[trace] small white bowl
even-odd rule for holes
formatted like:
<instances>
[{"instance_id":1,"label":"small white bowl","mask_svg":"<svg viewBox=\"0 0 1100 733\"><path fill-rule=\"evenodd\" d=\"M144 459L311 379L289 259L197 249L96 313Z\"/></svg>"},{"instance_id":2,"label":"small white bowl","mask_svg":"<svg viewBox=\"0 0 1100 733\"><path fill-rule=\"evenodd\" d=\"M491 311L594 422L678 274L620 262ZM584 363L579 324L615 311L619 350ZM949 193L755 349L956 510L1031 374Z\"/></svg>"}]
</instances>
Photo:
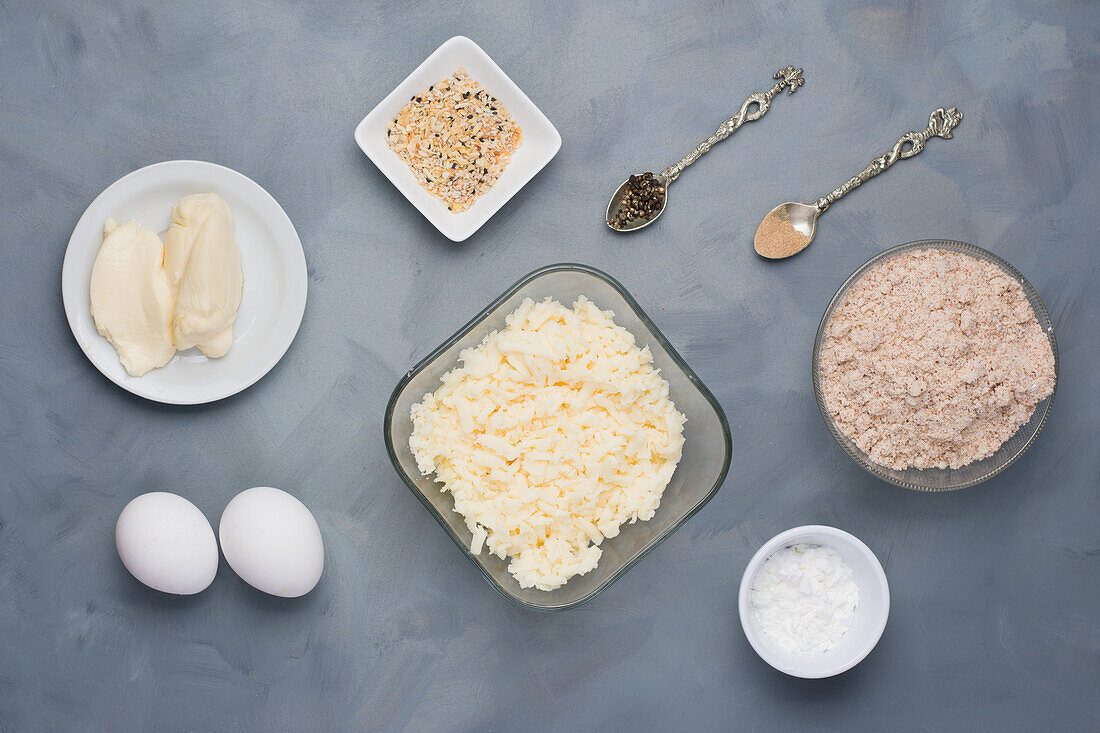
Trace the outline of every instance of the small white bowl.
<instances>
[{"instance_id":1,"label":"small white bowl","mask_svg":"<svg viewBox=\"0 0 1100 733\"><path fill-rule=\"evenodd\" d=\"M355 131L356 142L371 160L428 220L452 241L463 241L475 232L553 158L561 146L561 138L555 127L538 108L478 45L465 36L454 36L438 48L360 122ZM444 203L421 186L407 164L387 145L386 134L389 125L409 99L429 86L449 77L459 68L464 68L471 78L497 98L521 128L524 140L496 183L469 208L459 213L450 213Z\"/></svg>"},{"instance_id":2,"label":"small white bowl","mask_svg":"<svg viewBox=\"0 0 1100 733\"><path fill-rule=\"evenodd\" d=\"M739 593L739 614L744 632L750 644L760 657L774 668L791 676L814 679L837 675L853 667L865 658L877 644L885 628L889 612L889 588L883 568L874 554L864 543L849 533L829 526L808 525L790 529L774 537L762 546L750 560L742 578ZM835 648L821 655L796 654L783 648L759 626L751 601L752 582L762 564L778 550L800 543L828 546L836 550L851 569L860 594L852 626Z\"/></svg>"}]
</instances>

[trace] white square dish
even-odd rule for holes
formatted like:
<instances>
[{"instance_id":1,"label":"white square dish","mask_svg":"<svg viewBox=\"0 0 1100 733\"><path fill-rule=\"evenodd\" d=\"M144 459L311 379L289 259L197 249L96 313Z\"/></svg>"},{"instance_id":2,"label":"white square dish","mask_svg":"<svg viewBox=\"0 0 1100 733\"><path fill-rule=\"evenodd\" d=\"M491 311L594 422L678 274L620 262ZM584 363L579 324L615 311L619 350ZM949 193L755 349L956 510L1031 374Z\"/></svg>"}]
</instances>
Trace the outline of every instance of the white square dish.
<instances>
[{"instance_id":1,"label":"white square dish","mask_svg":"<svg viewBox=\"0 0 1100 733\"><path fill-rule=\"evenodd\" d=\"M356 142L370 159L428 220L448 238L457 242L465 240L474 233L554 157L561 145L561 137L551 122L487 54L475 43L465 36L455 36L440 46L365 117L355 129ZM469 208L456 214L448 211L446 204L422 187L409 167L387 144L387 128L409 99L429 86L449 77L459 68L465 69L469 76L496 97L522 129L523 141L496 183Z\"/></svg>"}]
</instances>

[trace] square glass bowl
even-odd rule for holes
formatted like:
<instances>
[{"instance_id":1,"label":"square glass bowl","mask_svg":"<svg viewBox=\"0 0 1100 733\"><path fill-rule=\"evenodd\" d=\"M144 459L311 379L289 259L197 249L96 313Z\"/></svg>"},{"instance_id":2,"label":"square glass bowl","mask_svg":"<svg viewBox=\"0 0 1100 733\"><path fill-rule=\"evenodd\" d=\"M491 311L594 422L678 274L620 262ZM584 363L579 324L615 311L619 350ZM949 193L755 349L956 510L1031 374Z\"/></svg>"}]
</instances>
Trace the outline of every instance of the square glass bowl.
<instances>
[{"instance_id":1,"label":"square glass bowl","mask_svg":"<svg viewBox=\"0 0 1100 733\"><path fill-rule=\"evenodd\" d=\"M978 484L1002 472L1018 459L1034 442L1044 425L1051 409L1059 378L1059 355L1052 324L1047 311L1034 288L1021 273L1006 261L991 252L970 244L949 240L921 240L890 248L872 258L853 273L841 286L830 302L821 320L813 348L811 365L814 394L822 418L836 442L857 464L880 479L908 489L930 492L957 490ZM935 249L956 252L994 264L1008 276L1019 282L1043 331L1047 335L1054 357L1055 391L1036 405L1029 420L1024 424L991 456L956 469L931 468L898 470L877 464L837 427L825 403L820 375L820 356L824 345L826 330L832 315L852 287L869 271L889 259L908 252L925 249Z\"/></svg>"},{"instance_id":2,"label":"square glass bowl","mask_svg":"<svg viewBox=\"0 0 1100 733\"><path fill-rule=\"evenodd\" d=\"M561 135L543 113L478 45L465 36L455 36L439 47L360 122L355 131L356 142L371 160L428 220L447 237L456 242L465 240L475 232L555 156L561 145ZM451 75L460 67L502 104L522 130L523 140L496 183L463 212L452 213L443 202L421 186L410 168L387 144L387 128L410 98Z\"/></svg>"},{"instance_id":3,"label":"square glass bowl","mask_svg":"<svg viewBox=\"0 0 1100 733\"><path fill-rule=\"evenodd\" d=\"M384 419L384 435L388 453L399 475L461 550L499 593L521 606L533 610L563 610L587 602L611 584L709 501L725 480L732 456L732 442L726 417L716 399L673 348L622 285L600 270L577 264L557 264L538 269L517 282L411 370L394 388ZM459 351L478 344L491 331L505 328L505 317L527 297L537 301L550 296L568 307L582 294L603 310L614 310L616 323L630 330L640 347L649 346L654 363L670 386L670 398L685 416L683 456L662 497L660 506L651 521L622 525L620 535L602 542L603 555L595 569L550 592L521 587L507 570L508 562L484 550L477 556L469 551L471 535L462 517L453 510L453 499L432 476L421 476L408 443L412 430L410 407L438 388L443 374L457 366Z\"/></svg>"}]
</instances>

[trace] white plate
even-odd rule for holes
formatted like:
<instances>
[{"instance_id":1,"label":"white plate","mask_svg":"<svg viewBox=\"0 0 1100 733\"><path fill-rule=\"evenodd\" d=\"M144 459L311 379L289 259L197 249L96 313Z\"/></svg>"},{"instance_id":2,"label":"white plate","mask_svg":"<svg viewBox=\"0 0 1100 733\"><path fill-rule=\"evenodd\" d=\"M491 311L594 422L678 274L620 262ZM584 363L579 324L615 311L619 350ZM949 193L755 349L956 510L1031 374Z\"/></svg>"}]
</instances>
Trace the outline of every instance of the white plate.
<instances>
[{"instance_id":1,"label":"white plate","mask_svg":"<svg viewBox=\"0 0 1100 733\"><path fill-rule=\"evenodd\" d=\"M250 178L222 166L200 161L168 161L144 167L119 179L100 194L82 215L69 241L64 260L62 278L63 300L68 321L76 340L92 363L107 377L126 390L151 400L174 404L198 404L218 400L241 391L260 379L280 360L294 338L303 317L307 290L307 274L302 244L289 218L272 196ZM102 241L103 222L110 216L122 222L135 218L162 237L169 227L171 207L186 194L213 192L225 199L232 211L244 276L242 300L234 328L234 344L225 357L210 360L196 349L178 352L166 366L136 378L127 374L111 344L97 332L90 310L89 278Z\"/></svg>"},{"instance_id":2,"label":"white plate","mask_svg":"<svg viewBox=\"0 0 1100 733\"><path fill-rule=\"evenodd\" d=\"M436 50L362 120L355 130L356 141L369 158L439 231L453 241L463 241L475 232L553 158L561 146L561 137L551 122L485 52L473 41L463 36L454 36ZM460 67L500 102L522 129L523 141L497 182L468 209L458 213L449 212L444 203L421 186L409 167L386 143L386 129L409 99L429 86L449 77Z\"/></svg>"}]
</instances>

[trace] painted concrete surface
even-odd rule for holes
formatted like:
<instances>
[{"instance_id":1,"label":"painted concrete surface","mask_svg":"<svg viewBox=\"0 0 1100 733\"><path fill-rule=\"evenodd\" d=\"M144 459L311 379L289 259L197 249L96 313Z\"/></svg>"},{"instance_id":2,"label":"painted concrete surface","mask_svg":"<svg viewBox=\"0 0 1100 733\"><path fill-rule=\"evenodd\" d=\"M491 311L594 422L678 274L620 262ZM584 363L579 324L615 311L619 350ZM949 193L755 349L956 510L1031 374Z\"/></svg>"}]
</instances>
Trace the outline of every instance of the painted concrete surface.
<instances>
[{"instance_id":1,"label":"painted concrete surface","mask_svg":"<svg viewBox=\"0 0 1100 733\"><path fill-rule=\"evenodd\" d=\"M1100 590L1098 335L1100 255L1095 239L1100 11L1093 3L954 2L450 3L72 3L0 1L0 729L4 731L273 730L1083 730L1100 728ZM591 604L553 616L520 611L494 593L397 478L385 454L380 423L398 377L520 275L557 260L587 262L620 278L723 404L735 437L734 465L723 488L701 513ZM1051 420L1033 449L1003 476L951 495L919 495L880 483L855 466L829 438L812 400L808 358L819 316L842 279L873 254L892 244L930 237L962 239L998 252L1031 279L1052 314L1061 352L1061 378ZM311 282L305 321L287 356L260 384L217 404L185 409L152 404L116 388L89 365L66 327L59 287L62 256L75 221L100 190L132 169L177 157L210 160L241 171L268 189L288 212L303 240ZM455 245L438 234L356 148L351 133L363 115L441 42L459 33L478 41L560 129L560 155L469 241ZM742 568L759 545L778 531L803 523L833 524L859 536L882 558L894 596L891 618L879 647L851 673L823 682L786 678L756 658L739 628L735 601ZM317 590L296 602L266 597L243 584L223 562L212 588L193 598L166 597L137 584L120 565L111 540L115 516L134 495L159 488L188 496L215 522L230 497L253 484L281 486L313 508L326 541L326 574ZM788 63L805 67L806 85L683 173L660 223L628 239L601 224L606 198L628 171L662 167L682 156ZM776 202L822 196L945 104L966 114L952 141L939 141L832 207L808 251L778 265L752 255L751 233Z\"/></svg>"}]
</instances>

